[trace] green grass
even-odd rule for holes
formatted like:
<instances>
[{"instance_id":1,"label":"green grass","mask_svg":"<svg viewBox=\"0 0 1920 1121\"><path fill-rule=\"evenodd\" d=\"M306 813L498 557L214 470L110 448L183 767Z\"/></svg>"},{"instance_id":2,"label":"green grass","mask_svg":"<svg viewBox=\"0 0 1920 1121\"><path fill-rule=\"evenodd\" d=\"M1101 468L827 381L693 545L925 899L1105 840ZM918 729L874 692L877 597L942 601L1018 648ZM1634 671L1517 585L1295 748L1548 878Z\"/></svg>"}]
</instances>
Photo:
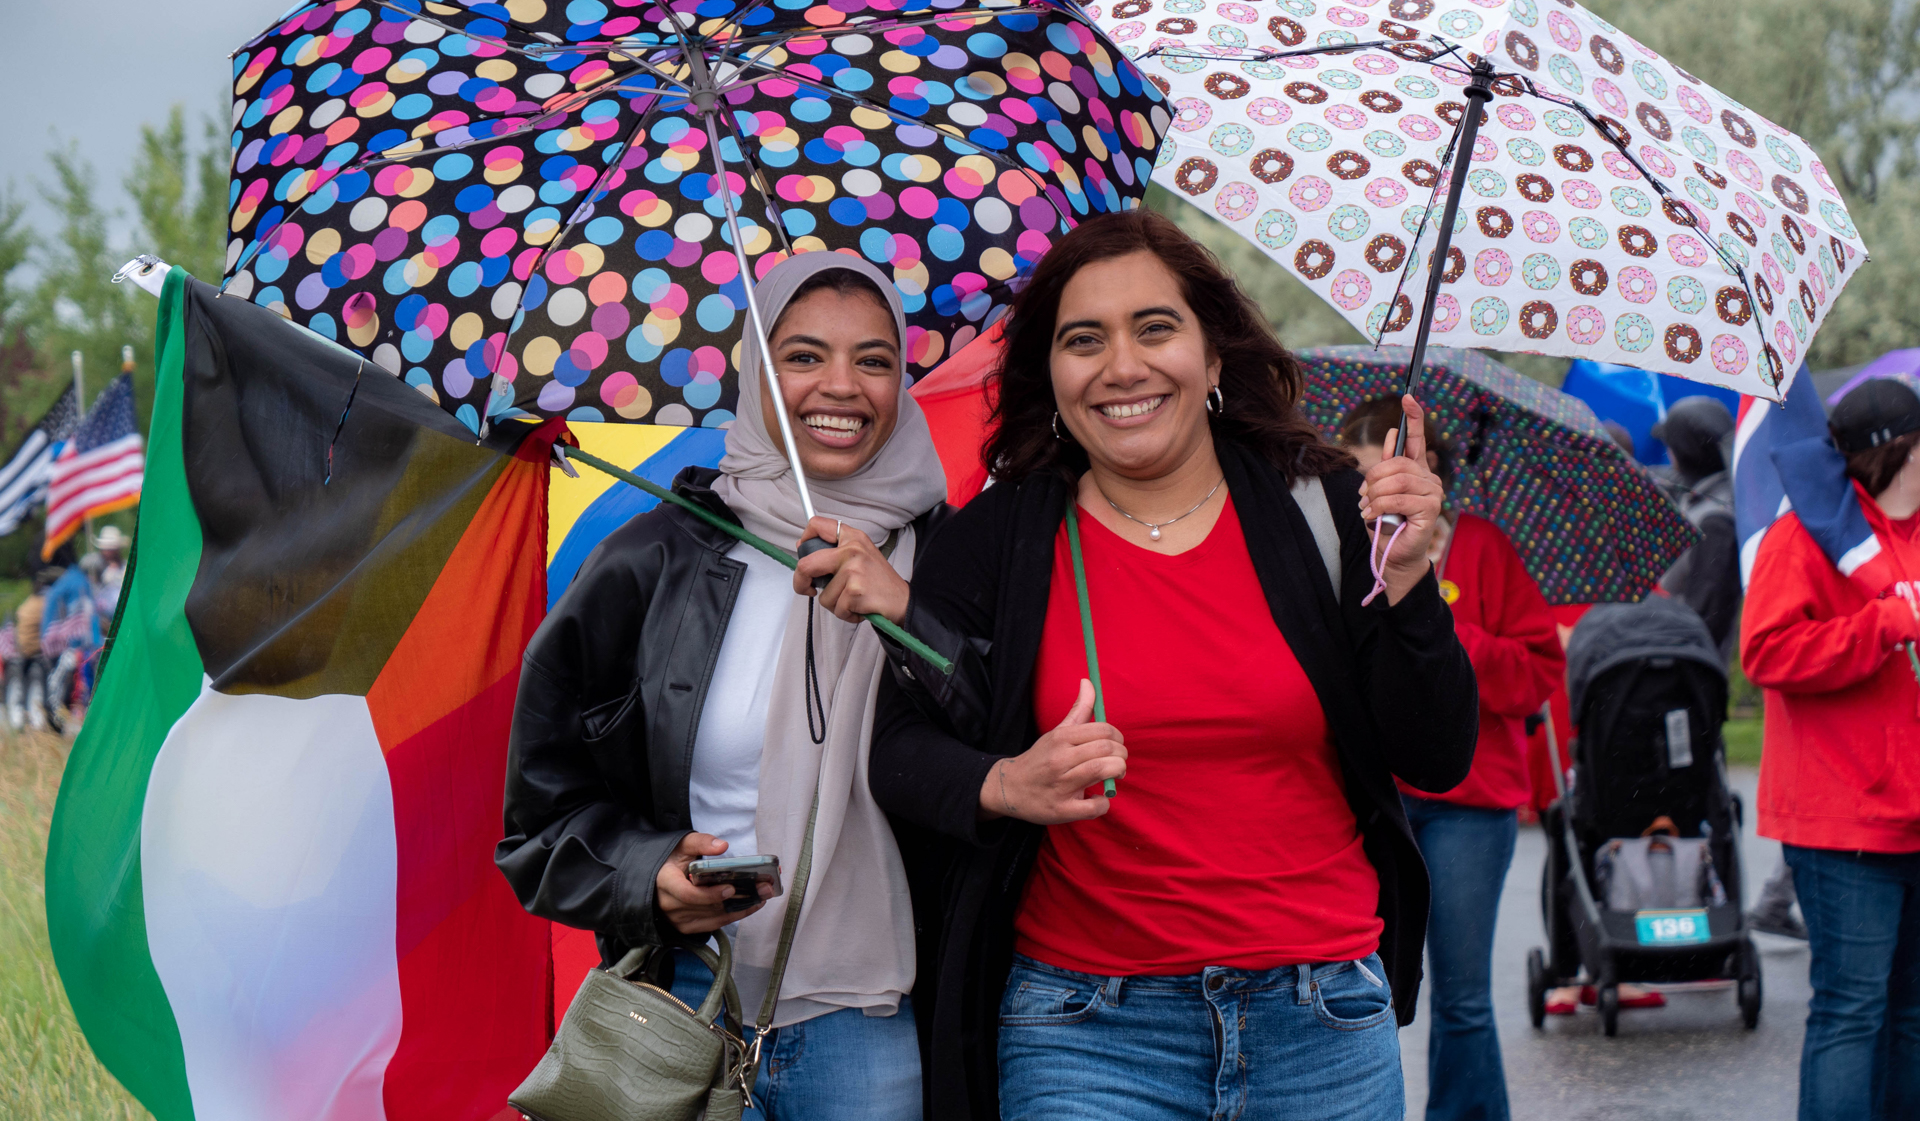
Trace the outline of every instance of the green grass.
<instances>
[{"instance_id":1,"label":"green grass","mask_svg":"<svg viewBox=\"0 0 1920 1121\"><path fill-rule=\"evenodd\" d=\"M1761 758L1762 722L1758 716L1730 719L1723 727L1727 762L1731 765L1741 765L1758 766Z\"/></svg>"},{"instance_id":2,"label":"green grass","mask_svg":"<svg viewBox=\"0 0 1920 1121\"><path fill-rule=\"evenodd\" d=\"M51 735L7 735L0 731L0 1117L13 1121L132 1121L152 1118L96 1060L73 1016L55 970L45 924L44 863L48 828L68 744Z\"/></svg>"}]
</instances>

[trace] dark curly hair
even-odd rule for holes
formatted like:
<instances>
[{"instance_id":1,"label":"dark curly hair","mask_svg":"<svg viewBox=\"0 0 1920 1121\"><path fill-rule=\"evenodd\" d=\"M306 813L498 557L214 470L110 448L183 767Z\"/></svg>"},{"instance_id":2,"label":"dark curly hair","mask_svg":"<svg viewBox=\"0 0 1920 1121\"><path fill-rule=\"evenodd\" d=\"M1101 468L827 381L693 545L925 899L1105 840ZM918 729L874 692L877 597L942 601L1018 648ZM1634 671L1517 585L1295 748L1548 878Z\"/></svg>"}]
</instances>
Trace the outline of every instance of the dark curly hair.
<instances>
[{"instance_id":1,"label":"dark curly hair","mask_svg":"<svg viewBox=\"0 0 1920 1121\"><path fill-rule=\"evenodd\" d=\"M1240 289L1219 261L1166 217L1147 209L1133 209L1091 218L1065 235L1042 257L1025 287L1014 299L1006 322L1002 363L990 380L993 433L982 454L986 468L1001 482L1015 481L1037 472L1052 471L1072 481L1089 466L1085 451L1070 437L1055 437L1056 402L1051 375L1052 339L1061 295L1069 280L1089 265L1143 251L1153 253L1177 278L1211 348L1221 361L1220 384L1226 407L1209 417L1215 438L1238 443L1264 456L1290 483L1299 476L1319 477L1353 462L1346 452L1325 442L1298 408L1304 380L1299 362L1279 342L1256 305Z\"/></svg>"}]
</instances>

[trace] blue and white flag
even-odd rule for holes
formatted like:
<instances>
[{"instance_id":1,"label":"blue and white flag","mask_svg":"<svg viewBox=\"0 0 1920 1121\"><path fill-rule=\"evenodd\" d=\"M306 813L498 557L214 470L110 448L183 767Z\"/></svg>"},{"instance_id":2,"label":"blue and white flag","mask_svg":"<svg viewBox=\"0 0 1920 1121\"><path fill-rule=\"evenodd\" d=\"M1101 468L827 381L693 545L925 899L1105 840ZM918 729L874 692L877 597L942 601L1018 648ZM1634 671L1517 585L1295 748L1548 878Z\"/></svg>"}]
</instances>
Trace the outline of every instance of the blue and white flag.
<instances>
[{"instance_id":1,"label":"blue and white flag","mask_svg":"<svg viewBox=\"0 0 1920 1121\"><path fill-rule=\"evenodd\" d=\"M1753 397L1742 398L1732 460L1743 586L1750 577L1761 541L1772 524L1791 509L1842 575L1853 577L1882 551L1847 473L1845 459L1829 439L1826 411L1804 366L1781 405Z\"/></svg>"},{"instance_id":2,"label":"blue and white flag","mask_svg":"<svg viewBox=\"0 0 1920 1121\"><path fill-rule=\"evenodd\" d=\"M78 419L75 393L69 386L26 437L17 451L0 471L0 537L13 533L37 505L44 503L54 460L64 442L72 435Z\"/></svg>"}]
</instances>

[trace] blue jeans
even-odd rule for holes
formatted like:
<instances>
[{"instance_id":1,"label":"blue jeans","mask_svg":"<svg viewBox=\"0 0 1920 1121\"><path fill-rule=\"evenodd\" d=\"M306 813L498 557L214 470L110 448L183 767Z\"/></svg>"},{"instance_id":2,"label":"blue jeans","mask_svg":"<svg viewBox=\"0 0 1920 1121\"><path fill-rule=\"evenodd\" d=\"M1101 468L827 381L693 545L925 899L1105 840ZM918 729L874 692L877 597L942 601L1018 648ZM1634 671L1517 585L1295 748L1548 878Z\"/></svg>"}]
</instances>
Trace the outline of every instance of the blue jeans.
<instances>
[{"instance_id":1,"label":"blue jeans","mask_svg":"<svg viewBox=\"0 0 1920 1121\"><path fill-rule=\"evenodd\" d=\"M1293 966L1254 971L1216 967L1191 975L1107 977L1068 971L1017 956L1000 1004L998 1048L1002 1121L1159 1121L1163 1119L1298 1119L1302 1121L1403 1121L1404 1095L1393 1003L1378 954L1356 962Z\"/></svg>"},{"instance_id":2,"label":"blue jeans","mask_svg":"<svg viewBox=\"0 0 1920 1121\"><path fill-rule=\"evenodd\" d=\"M744 1112L744 1121L922 1121L922 1094L920 1055L912 1007L906 998L892 1016L868 1016L858 1009L842 1009L770 1032L764 1042L751 1105ZM691 953L675 950L673 996L696 1008L712 986L712 973Z\"/></svg>"},{"instance_id":3,"label":"blue jeans","mask_svg":"<svg viewBox=\"0 0 1920 1121\"><path fill-rule=\"evenodd\" d=\"M1430 875L1432 895L1427 930L1427 956L1430 977L1427 1121L1507 1121L1510 1115L1503 1065L1491 998L1492 953L1500 896L1516 844L1517 826L1515 811L1462 806L1426 798L1402 797L1408 819Z\"/></svg>"},{"instance_id":4,"label":"blue jeans","mask_svg":"<svg viewBox=\"0 0 1920 1121\"><path fill-rule=\"evenodd\" d=\"M1812 996L1802 1054L1799 1115L1802 1121L1861 1121L1920 1117L1920 853L1898 854L1855 853L1784 845L1809 935Z\"/></svg>"}]
</instances>

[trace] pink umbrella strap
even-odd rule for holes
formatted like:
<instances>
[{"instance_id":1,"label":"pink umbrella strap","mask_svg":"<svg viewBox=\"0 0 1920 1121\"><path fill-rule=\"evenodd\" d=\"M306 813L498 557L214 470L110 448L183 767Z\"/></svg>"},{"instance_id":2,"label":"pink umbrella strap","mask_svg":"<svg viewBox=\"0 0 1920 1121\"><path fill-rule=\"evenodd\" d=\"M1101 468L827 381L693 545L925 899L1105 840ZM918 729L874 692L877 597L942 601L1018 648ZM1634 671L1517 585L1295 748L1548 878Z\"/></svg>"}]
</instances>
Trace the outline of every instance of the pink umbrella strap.
<instances>
[{"instance_id":1,"label":"pink umbrella strap","mask_svg":"<svg viewBox=\"0 0 1920 1121\"><path fill-rule=\"evenodd\" d=\"M1361 602L1363 606L1367 606L1385 590L1385 559L1390 553L1399 536L1407 527L1408 523L1402 520L1389 537L1385 551L1379 548L1379 537L1381 522L1376 520L1372 532L1369 561L1370 569L1374 577L1374 583L1371 589Z\"/></svg>"}]
</instances>

